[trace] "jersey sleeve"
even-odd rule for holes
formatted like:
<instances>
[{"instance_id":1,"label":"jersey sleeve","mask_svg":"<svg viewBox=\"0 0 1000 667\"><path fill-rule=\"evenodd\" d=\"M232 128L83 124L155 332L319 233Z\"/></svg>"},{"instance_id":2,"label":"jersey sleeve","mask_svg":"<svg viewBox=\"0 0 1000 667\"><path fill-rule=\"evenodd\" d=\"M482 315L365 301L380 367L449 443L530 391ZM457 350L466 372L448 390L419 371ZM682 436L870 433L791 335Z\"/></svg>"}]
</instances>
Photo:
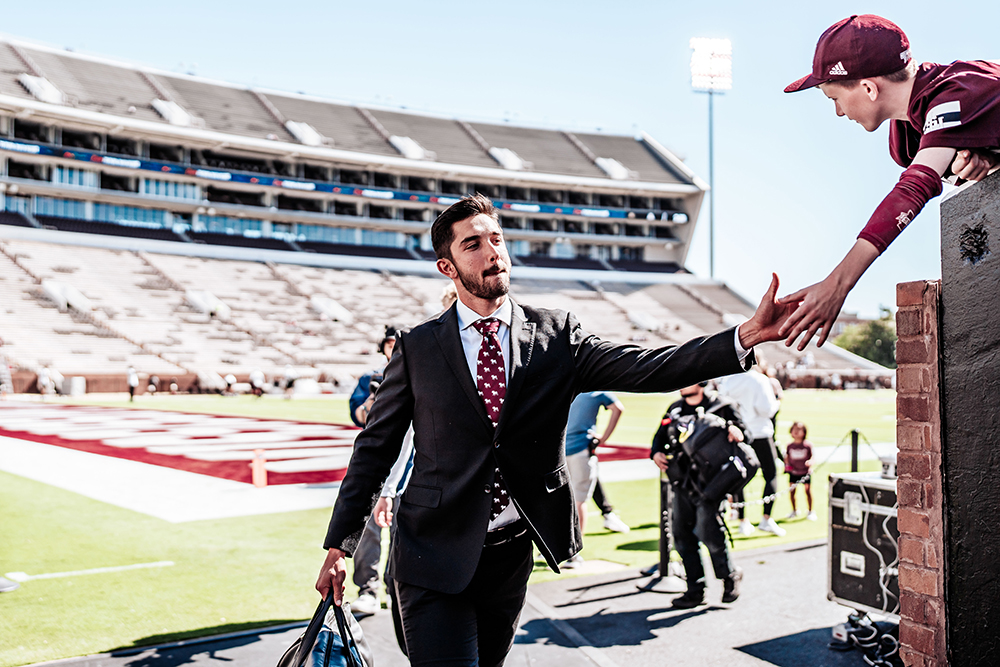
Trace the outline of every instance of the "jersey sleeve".
<instances>
[{"instance_id":1,"label":"jersey sleeve","mask_svg":"<svg viewBox=\"0 0 1000 667\"><path fill-rule=\"evenodd\" d=\"M889 151L892 158L899 166L905 168L910 166L920 148L921 136L908 121L892 120L889 131Z\"/></svg>"},{"instance_id":2,"label":"jersey sleeve","mask_svg":"<svg viewBox=\"0 0 1000 667\"><path fill-rule=\"evenodd\" d=\"M919 148L942 147L959 149L974 148L1000 148L1000 77L978 72L966 72L962 75L950 77L928 96Z\"/></svg>"}]
</instances>

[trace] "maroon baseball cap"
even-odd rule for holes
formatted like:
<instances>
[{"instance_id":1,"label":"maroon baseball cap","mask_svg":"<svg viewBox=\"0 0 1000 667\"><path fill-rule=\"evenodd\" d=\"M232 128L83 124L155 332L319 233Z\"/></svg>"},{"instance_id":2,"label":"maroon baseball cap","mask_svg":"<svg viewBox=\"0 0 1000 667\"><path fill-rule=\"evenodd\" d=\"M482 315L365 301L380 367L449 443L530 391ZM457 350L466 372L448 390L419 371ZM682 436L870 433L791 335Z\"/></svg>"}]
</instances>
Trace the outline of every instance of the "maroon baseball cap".
<instances>
[{"instance_id":1,"label":"maroon baseball cap","mask_svg":"<svg viewBox=\"0 0 1000 667\"><path fill-rule=\"evenodd\" d=\"M816 46L812 73L787 86L783 91L789 93L813 87L829 81L856 80L889 74L905 67L911 59L909 42L903 31L894 23L876 15L867 14L851 16L834 24L822 34Z\"/></svg>"}]
</instances>

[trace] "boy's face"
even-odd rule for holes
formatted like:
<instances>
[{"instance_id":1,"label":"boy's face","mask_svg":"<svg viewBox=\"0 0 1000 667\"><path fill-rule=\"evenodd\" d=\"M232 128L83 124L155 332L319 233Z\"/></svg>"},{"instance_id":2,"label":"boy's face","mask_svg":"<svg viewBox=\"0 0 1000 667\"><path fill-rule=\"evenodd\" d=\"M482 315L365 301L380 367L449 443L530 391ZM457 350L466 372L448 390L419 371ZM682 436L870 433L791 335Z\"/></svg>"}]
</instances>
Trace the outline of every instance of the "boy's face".
<instances>
[{"instance_id":1,"label":"boy's face","mask_svg":"<svg viewBox=\"0 0 1000 667\"><path fill-rule=\"evenodd\" d=\"M790 434L794 441L799 442L805 439L805 433L801 427L796 426L791 428Z\"/></svg>"},{"instance_id":2,"label":"boy's face","mask_svg":"<svg viewBox=\"0 0 1000 667\"><path fill-rule=\"evenodd\" d=\"M820 84L819 88L826 96L834 102L837 116L845 116L861 125L867 132L873 132L880 126L883 120L880 116L877 102L877 90L866 80L845 85L828 83Z\"/></svg>"}]
</instances>

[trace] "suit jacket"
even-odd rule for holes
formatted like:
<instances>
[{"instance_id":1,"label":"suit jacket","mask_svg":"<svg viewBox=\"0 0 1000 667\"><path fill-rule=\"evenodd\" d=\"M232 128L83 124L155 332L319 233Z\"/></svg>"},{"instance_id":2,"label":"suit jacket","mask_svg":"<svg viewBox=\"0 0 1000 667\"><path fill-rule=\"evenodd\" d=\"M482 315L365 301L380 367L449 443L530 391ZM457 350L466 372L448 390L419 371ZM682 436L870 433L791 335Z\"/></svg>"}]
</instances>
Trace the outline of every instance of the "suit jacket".
<instances>
[{"instance_id":1,"label":"suit jacket","mask_svg":"<svg viewBox=\"0 0 1000 667\"><path fill-rule=\"evenodd\" d=\"M569 406L578 393L592 391L664 392L742 370L735 351L733 329L676 346L653 349L611 343L585 333L572 313L513 305L510 338L510 376L497 428L492 427L467 364L460 338L455 307L399 336L364 430L357 437L353 456L333 511L325 544L352 555L412 419L415 455L410 482L395 512L393 545L388 572L399 581L450 594L464 591L476 570L488 527L495 465L499 467L512 499L540 551L552 570L580 550L582 544L565 462L564 441Z\"/></svg>"}]
</instances>

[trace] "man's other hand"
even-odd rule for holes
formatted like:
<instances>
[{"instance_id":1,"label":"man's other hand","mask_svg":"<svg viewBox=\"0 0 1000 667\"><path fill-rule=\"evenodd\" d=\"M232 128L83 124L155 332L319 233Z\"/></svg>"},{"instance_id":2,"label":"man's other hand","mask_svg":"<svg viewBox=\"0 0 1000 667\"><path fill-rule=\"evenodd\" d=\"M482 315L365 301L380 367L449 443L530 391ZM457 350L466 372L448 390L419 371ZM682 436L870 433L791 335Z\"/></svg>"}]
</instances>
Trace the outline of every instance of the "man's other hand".
<instances>
[{"instance_id":1,"label":"man's other hand","mask_svg":"<svg viewBox=\"0 0 1000 667\"><path fill-rule=\"evenodd\" d=\"M967 181L978 181L986 177L992 169L996 167L998 163L999 158L993 158L968 150L961 150L957 152L954 160L951 165L951 171L958 177Z\"/></svg>"},{"instance_id":2,"label":"man's other hand","mask_svg":"<svg viewBox=\"0 0 1000 667\"><path fill-rule=\"evenodd\" d=\"M748 350L757 344L763 342L780 340L783 336L779 335L779 331L785 321L792 313L798 305L799 302L788 297L780 301L776 299L779 282L778 276L772 272L772 281L753 316L739 327L739 337L740 343L744 349Z\"/></svg>"},{"instance_id":3,"label":"man's other hand","mask_svg":"<svg viewBox=\"0 0 1000 667\"><path fill-rule=\"evenodd\" d=\"M729 442L744 442L744 437L743 433L737 426L730 424L728 428L728 438Z\"/></svg>"},{"instance_id":4,"label":"man's other hand","mask_svg":"<svg viewBox=\"0 0 1000 667\"><path fill-rule=\"evenodd\" d=\"M373 512L375 519L377 525L382 528L387 528L391 526L393 518L392 508L393 504L392 498L384 497L380 497L376 504Z\"/></svg>"},{"instance_id":5,"label":"man's other hand","mask_svg":"<svg viewBox=\"0 0 1000 667\"><path fill-rule=\"evenodd\" d=\"M346 572L346 563L344 551L331 547L328 552L315 586L325 600L331 592L334 596L334 603L338 606L342 605L345 588Z\"/></svg>"}]
</instances>

